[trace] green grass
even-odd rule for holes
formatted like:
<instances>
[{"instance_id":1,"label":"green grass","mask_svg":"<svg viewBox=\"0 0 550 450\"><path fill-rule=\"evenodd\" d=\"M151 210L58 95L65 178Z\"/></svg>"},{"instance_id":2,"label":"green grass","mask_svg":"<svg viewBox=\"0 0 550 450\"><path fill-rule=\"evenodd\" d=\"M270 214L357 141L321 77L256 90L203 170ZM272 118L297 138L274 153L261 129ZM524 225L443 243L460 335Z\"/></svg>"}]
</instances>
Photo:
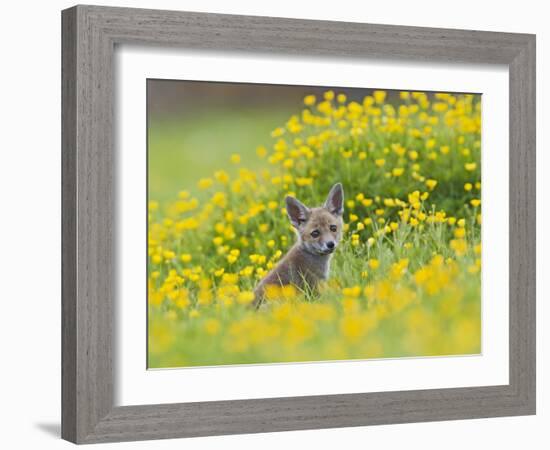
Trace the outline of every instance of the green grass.
<instances>
[{"instance_id":1,"label":"green grass","mask_svg":"<svg viewBox=\"0 0 550 450\"><path fill-rule=\"evenodd\" d=\"M154 117L150 120L148 134L148 191L151 199L166 200L182 189L195 190L196 183L201 177L209 176L216 170L222 168L229 169L232 175L236 172L236 167L227 167L231 154L239 153L245 162L251 163L251 169L258 168L261 163L255 156L256 147L270 142L269 134L277 123L283 122L290 113L287 109L272 110L255 108L242 110L221 109L182 116Z\"/></svg>"}]
</instances>

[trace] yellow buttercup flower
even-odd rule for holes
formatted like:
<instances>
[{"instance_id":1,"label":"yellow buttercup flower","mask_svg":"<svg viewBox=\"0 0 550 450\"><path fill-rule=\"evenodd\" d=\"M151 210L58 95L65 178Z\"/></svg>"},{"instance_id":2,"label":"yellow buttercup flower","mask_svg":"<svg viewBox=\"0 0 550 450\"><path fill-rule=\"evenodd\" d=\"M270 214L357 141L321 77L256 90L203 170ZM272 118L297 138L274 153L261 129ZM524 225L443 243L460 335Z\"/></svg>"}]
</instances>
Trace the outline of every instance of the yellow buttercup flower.
<instances>
[{"instance_id":1,"label":"yellow buttercup flower","mask_svg":"<svg viewBox=\"0 0 550 450\"><path fill-rule=\"evenodd\" d=\"M277 128L271 132L271 136L275 138L275 137L279 137L283 135L285 132L284 128L280 127Z\"/></svg>"},{"instance_id":2,"label":"yellow buttercup flower","mask_svg":"<svg viewBox=\"0 0 550 450\"><path fill-rule=\"evenodd\" d=\"M370 259L368 262L369 267L374 270L378 268L380 265L379 261L376 259Z\"/></svg>"},{"instance_id":3,"label":"yellow buttercup flower","mask_svg":"<svg viewBox=\"0 0 550 450\"><path fill-rule=\"evenodd\" d=\"M467 249L467 244L465 240L463 239L455 239L450 241L450 245L457 255L458 256L462 256L466 253Z\"/></svg>"},{"instance_id":4,"label":"yellow buttercup flower","mask_svg":"<svg viewBox=\"0 0 550 450\"><path fill-rule=\"evenodd\" d=\"M466 232L465 233L465 228L459 228L461 227L454 229L454 236L457 238L462 238L465 236Z\"/></svg>"},{"instance_id":5,"label":"yellow buttercup flower","mask_svg":"<svg viewBox=\"0 0 550 450\"><path fill-rule=\"evenodd\" d=\"M308 186L312 185L313 181L313 178L311 177L299 177L295 179L295 181L298 186Z\"/></svg>"},{"instance_id":6,"label":"yellow buttercup flower","mask_svg":"<svg viewBox=\"0 0 550 450\"><path fill-rule=\"evenodd\" d=\"M392 175L395 177L397 177L401 176L404 172L404 168L394 168L392 171Z\"/></svg>"},{"instance_id":7,"label":"yellow buttercup flower","mask_svg":"<svg viewBox=\"0 0 550 450\"><path fill-rule=\"evenodd\" d=\"M254 299L255 297L253 292L249 291L243 291L238 294L238 298L237 299L238 303L243 304L247 304L251 303Z\"/></svg>"},{"instance_id":8,"label":"yellow buttercup flower","mask_svg":"<svg viewBox=\"0 0 550 450\"><path fill-rule=\"evenodd\" d=\"M213 185L213 180L209 178L203 178L199 180L198 185L199 188L205 190L203 189L207 189Z\"/></svg>"},{"instance_id":9,"label":"yellow buttercup flower","mask_svg":"<svg viewBox=\"0 0 550 450\"><path fill-rule=\"evenodd\" d=\"M304 97L304 104L307 106L311 106L315 104L316 102L316 96L314 95L308 95Z\"/></svg>"},{"instance_id":10,"label":"yellow buttercup flower","mask_svg":"<svg viewBox=\"0 0 550 450\"><path fill-rule=\"evenodd\" d=\"M326 91L323 96L325 100L330 101L334 99L335 95L333 91Z\"/></svg>"},{"instance_id":11,"label":"yellow buttercup flower","mask_svg":"<svg viewBox=\"0 0 550 450\"><path fill-rule=\"evenodd\" d=\"M431 179L427 179L425 183L427 187L431 190L433 190L437 185L437 180Z\"/></svg>"},{"instance_id":12,"label":"yellow buttercup flower","mask_svg":"<svg viewBox=\"0 0 550 450\"><path fill-rule=\"evenodd\" d=\"M376 103L381 104L385 101L386 96L386 92L381 90L377 90L373 92L373 96Z\"/></svg>"}]
</instances>

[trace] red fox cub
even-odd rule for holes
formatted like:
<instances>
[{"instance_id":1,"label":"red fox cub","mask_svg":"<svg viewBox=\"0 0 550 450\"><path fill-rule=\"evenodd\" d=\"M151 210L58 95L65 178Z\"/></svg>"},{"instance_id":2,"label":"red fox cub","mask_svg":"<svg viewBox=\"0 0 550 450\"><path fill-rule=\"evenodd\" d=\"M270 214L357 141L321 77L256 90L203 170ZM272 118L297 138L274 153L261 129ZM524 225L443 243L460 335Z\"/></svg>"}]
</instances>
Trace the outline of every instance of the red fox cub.
<instances>
[{"instance_id":1,"label":"red fox cub","mask_svg":"<svg viewBox=\"0 0 550 450\"><path fill-rule=\"evenodd\" d=\"M264 299L266 287L270 285L282 286L292 284L300 291L308 293L316 291L319 282L328 278L331 258L342 236L344 195L342 184L337 182L331 189L323 206L319 207L309 208L292 196L286 196L286 210L291 223L296 230L298 238L296 243L280 261L260 282L254 291L255 295L254 306L259 307Z\"/></svg>"}]
</instances>

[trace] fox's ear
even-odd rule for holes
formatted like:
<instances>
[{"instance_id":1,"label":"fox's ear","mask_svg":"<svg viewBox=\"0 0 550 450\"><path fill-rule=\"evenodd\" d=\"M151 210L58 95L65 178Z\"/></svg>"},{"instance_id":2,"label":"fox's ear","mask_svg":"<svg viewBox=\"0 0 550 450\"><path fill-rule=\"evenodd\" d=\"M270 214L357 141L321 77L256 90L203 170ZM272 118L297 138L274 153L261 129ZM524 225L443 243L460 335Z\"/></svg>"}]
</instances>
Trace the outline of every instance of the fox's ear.
<instances>
[{"instance_id":1,"label":"fox's ear","mask_svg":"<svg viewBox=\"0 0 550 450\"><path fill-rule=\"evenodd\" d=\"M291 196L287 196L285 200L286 202L286 208L288 216L292 224L295 228L299 228L300 225L304 223L308 220L310 214L310 210L308 208L295 198Z\"/></svg>"},{"instance_id":2,"label":"fox's ear","mask_svg":"<svg viewBox=\"0 0 550 450\"><path fill-rule=\"evenodd\" d=\"M338 216L342 216L344 211L344 195L343 188L341 183L336 183L331 189L325 202L324 207L328 210L334 215Z\"/></svg>"}]
</instances>

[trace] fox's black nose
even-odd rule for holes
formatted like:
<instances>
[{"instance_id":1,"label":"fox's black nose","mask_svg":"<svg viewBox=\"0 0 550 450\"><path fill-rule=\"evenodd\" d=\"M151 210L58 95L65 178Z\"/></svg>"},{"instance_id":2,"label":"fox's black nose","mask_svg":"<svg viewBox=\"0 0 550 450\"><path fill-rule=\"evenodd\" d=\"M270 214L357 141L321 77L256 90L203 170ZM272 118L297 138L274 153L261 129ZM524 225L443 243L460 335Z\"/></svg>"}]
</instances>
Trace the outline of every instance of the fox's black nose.
<instances>
[{"instance_id":1,"label":"fox's black nose","mask_svg":"<svg viewBox=\"0 0 550 450\"><path fill-rule=\"evenodd\" d=\"M328 241L326 244L327 248L332 249L335 247L335 243L332 241Z\"/></svg>"}]
</instances>

